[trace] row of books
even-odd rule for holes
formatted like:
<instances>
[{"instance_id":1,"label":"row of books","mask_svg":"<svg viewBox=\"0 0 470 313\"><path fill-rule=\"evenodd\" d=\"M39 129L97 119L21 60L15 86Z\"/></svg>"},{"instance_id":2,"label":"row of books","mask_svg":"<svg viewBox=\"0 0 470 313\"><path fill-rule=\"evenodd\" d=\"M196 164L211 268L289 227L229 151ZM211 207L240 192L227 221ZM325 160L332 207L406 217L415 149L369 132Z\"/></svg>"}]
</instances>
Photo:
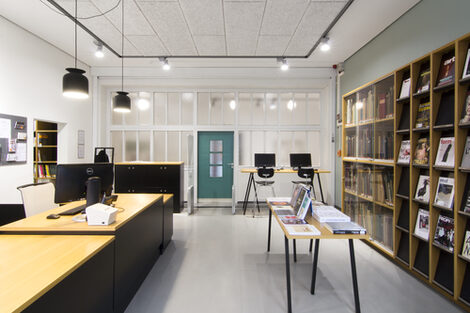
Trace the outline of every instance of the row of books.
<instances>
[{"instance_id":1,"label":"row of books","mask_svg":"<svg viewBox=\"0 0 470 313\"><path fill-rule=\"evenodd\" d=\"M454 218L439 214L436 229L434 235L434 243L447 249L453 253L454 247ZM430 225L429 216L429 211L419 208L414 233L416 236L421 238L425 240L429 240ZM470 247L466 246L465 241L464 243L462 253L463 256L470 258ZM465 240L467 243L470 231L466 231L466 236Z\"/></svg>"},{"instance_id":2,"label":"row of books","mask_svg":"<svg viewBox=\"0 0 470 313\"><path fill-rule=\"evenodd\" d=\"M47 165L38 164L36 168L35 169L36 173L36 177L41 178L50 178L55 177L56 173L56 165L52 165L46 164Z\"/></svg>"},{"instance_id":3,"label":"row of books","mask_svg":"<svg viewBox=\"0 0 470 313\"><path fill-rule=\"evenodd\" d=\"M355 157L353 156L368 158L373 158L373 150L372 139L371 134L372 132L370 128L365 129L360 131L359 138L355 135L346 135L345 142L345 156ZM376 141L376 159L393 159L393 146L394 142L393 135L393 130L388 132L382 132L377 136Z\"/></svg>"},{"instance_id":4,"label":"row of books","mask_svg":"<svg viewBox=\"0 0 470 313\"><path fill-rule=\"evenodd\" d=\"M377 178L376 184L376 195L375 199L379 202L387 204L393 206L393 171L387 170L382 170L377 172L375 177Z\"/></svg>"},{"instance_id":5,"label":"row of books","mask_svg":"<svg viewBox=\"0 0 470 313\"><path fill-rule=\"evenodd\" d=\"M377 141L376 146L377 148L376 155L378 159L393 159L394 149L393 150L394 140L393 131L388 131L390 132L383 132L381 135L377 136Z\"/></svg>"},{"instance_id":6,"label":"row of books","mask_svg":"<svg viewBox=\"0 0 470 313\"><path fill-rule=\"evenodd\" d=\"M439 179L437 187L434 201L434 205L435 205L449 209L453 209L454 189L454 178L448 177L439 177ZM429 203L430 199L430 181L429 176L425 175L420 175L418 180L417 187L415 195L415 199L425 203Z\"/></svg>"},{"instance_id":7,"label":"row of books","mask_svg":"<svg viewBox=\"0 0 470 313\"><path fill-rule=\"evenodd\" d=\"M345 166L345 189L348 191L364 197L372 199L374 194L373 189L375 185L375 200L382 203L393 205L393 172L384 168L375 168L373 171L372 167L367 166L358 168L354 166Z\"/></svg>"},{"instance_id":8,"label":"row of books","mask_svg":"<svg viewBox=\"0 0 470 313\"><path fill-rule=\"evenodd\" d=\"M377 118L380 119L388 118L393 117L394 108L393 107L393 86L390 86L386 93L384 92L378 93L378 99L376 113Z\"/></svg>"},{"instance_id":9,"label":"row of books","mask_svg":"<svg viewBox=\"0 0 470 313\"><path fill-rule=\"evenodd\" d=\"M372 90L368 90L367 97L360 98L355 101L351 98L347 99L346 108L346 124L355 124L368 121L372 121L374 118L374 114L373 97Z\"/></svg>"}]
</instances>

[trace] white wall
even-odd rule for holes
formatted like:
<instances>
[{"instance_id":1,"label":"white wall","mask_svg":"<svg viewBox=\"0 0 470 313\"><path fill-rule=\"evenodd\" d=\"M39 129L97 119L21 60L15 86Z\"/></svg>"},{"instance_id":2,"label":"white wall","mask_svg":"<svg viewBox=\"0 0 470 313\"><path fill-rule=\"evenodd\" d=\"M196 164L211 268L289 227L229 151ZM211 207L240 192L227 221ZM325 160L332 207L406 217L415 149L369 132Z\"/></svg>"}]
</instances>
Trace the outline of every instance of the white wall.
<instances>
[{"instance_id":1,"label":"white wall","mask_svg":"<svg viewBox=\"0 0 470 313\"><path fill-rule=\"evenodd\" d=\"M0 113L27 117L28 137L27 147L28 151L27 164L17 165L0 166L0 204L13 203L21 203L20 193L16 190L17 186L33 182L33 120L37 119L61 123L63 129L59 132L58 143L58 163L73 162L91 162L93 153L92 148L92 103L91 98L87 100L68 100L62 96L62 79L66 67L73 67L73 58L69 55L49 44L0 16ZM85 159L77 159L77 130L85 130ZM89 68L83 64L78 65L89 73Z\"/></svg>"}]
</instances>

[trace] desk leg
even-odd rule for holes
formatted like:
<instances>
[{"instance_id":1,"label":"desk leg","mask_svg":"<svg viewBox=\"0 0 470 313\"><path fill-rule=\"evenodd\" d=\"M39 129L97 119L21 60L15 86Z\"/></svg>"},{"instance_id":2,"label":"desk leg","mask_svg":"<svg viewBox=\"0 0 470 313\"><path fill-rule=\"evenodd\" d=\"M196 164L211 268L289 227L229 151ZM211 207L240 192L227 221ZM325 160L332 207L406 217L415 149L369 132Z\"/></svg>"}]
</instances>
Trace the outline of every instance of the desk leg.
<instances>
[{"instance_id":1,"label":"desk leg","mask_svg":"<svg viewBox=\"0 0 470 313\"><path fill-rule=\"evenodd\" d=\"M260 212L259 202L258 200L257 191L256 184L254 180L254 176L252 179L252 184L254 188L255 195L256 201L258 212L259 214Z\"/></svg>"},{"instance_id":2,"label":"desk leg","mask_svg":"<svg viewBox=\"0 0 470 313\"><path fill-rule=\"evenodd\" d=\"M291 294L290 274L289 255L289 246L288 239L285 235L285 253L286 273L287 293L287 295L288 313L292 313Z\"/></svg>"},{"instance_id":3,"label":"desk leg","mask_svg":"<svg viewBox=\"0 0 470 313\"><path fill-rule=\"evenodd\" d=\"M269 253L270 249L271 233L272 217L272 211L273 210L269 209L269 213L268 230L268 239L267 250Z\"/></svg>"},{"instance_id":4,"label":"desk leg","mask_svg":"<svg viewBox=\"0 0 470 313\"><path fill-rule=\"evenodd\" d=\"M253 173L250 173L249 176L247 184L243 206L243 215L245 215L247 207L248 199L249 201L249 196L251 188L251 184L253 179Z\"/></svg>"},{"instance_id":5,"label":"desk leg","mask_svg":"<svg viewBox=\"0 0 470 313\"><path fill-rule=\"evenodd\" d=\"M354 296L355 305L356 313L360 313L361 312L360 307L359 297L358 286L356 270L355 255L354 250L353 239L349 239L349 247L350 253L351 267L353 284Z\"/></svg>"},{"instance_id":6,"label":"desk leg","mask_svg":"<svg viewBox=\"0 0 470 313\"><path fill-rule=\"evenodd\" d=\"M310 254L312 252L313 244L313 239L310 240L309 250Z\"/></svg>"},{"instance_id":7,"label":"desk leg","mask_svg":"<svg viewBox=\"0 0 470 313\"><path fill-rule=\"evenodd\" d=\"M319 239L315 239L315 249L313 263L312 274L311 289L310 291L312 295L315 293L316 276L317 270L318 259L319 251L319 244L320 240ZM312 245L313 240L312 238L311 243Z\"/></svg>"},{"instance_id":8,"label":"desk leg","mask_svg":"<svg viewBox=\"0 0 470 313\"><path fill-rule=\"evenodd\" d=\"M320 175L318 172L316 173L318 178L319 183L320 193L322 200L323 203L325 204L323 193L322 188L320 176Z\"/></svg>"},{"instance_id":9,"label":"desk leg","mask_svg":"<svg viewBox=\"0 0 470 313\"><path fill-rule=\"evenodd\" d=\"M294 262L297 262L296 251L296 241L297 240L293 239L293 250L294 258Z\"/></svg>"}]
</instances>

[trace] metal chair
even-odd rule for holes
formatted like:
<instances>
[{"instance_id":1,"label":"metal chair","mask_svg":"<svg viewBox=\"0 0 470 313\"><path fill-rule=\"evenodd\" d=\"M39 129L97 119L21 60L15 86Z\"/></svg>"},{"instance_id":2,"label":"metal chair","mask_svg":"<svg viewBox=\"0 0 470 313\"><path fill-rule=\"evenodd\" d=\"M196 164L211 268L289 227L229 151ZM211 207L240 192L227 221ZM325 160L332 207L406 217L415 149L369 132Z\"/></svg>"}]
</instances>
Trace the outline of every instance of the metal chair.
<instances>
[{"instance_id":1,"label":"metal chair","mask_svg":"<svg viewBox=\"0 0 470 313\"><path fill-rule=\"evenodd\" d=\"M310 168L298 168L297 175L306 180L300 181L292 181L293 184L304 184L308 186L310 186L309 187L315 196L315 192L313 184L314 173L314 169L309 167Z\"/></svg>"},{"instance_id":2,"label":"metal chair","mask_svg":"<svg viewBox=\"0 0 470 313\"><path fill-rule=\"evenodd\" d=\"M54 201L55 192L55 188L54 183L48 182L46 183L42 183L30 184L24 185L17 187L21 194L25 213L26 218L27 217L49 210L58 206Z\"/></svg>"},{"instance_id":3,"label":"metal chair","mask_svg":"<svg viewBox=\"0 0 470 313\"><path fill-rule=\"evenodd\" d=\"M274 185L274 181L272 180L266 180L274 176L274 168L268 168L262 167L264 168L259 168L257 171L257 175L261 178L263 179L259 180L255 180L255 184L254 187L256 202L257 204L258 212L260 212L258 196L258 190L257 185L259 188L264 187L271 187L272 193L274 197L276 197L275 192L273 185Z\"/></svg>"}]
</instances>

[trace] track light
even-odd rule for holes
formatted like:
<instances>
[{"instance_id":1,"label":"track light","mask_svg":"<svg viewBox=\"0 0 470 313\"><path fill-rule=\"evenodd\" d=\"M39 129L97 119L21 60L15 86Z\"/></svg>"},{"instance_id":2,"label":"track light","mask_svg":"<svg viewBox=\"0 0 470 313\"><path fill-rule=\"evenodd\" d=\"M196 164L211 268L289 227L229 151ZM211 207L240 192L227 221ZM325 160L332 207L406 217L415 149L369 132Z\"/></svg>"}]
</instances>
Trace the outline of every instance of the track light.
<instances>
[{"instance_id":1,"label":"track light","mask_svg":"<svg viewBox=\"0 0 470 313\"><path fill-rule=\"evenodd\" d=\"M282 57L283 58L277 58L278 62L281 62L281 67L280 67L282 71L287 71L289 68L289 66L286 58Z\"/></svg>"},{"instance_id":2,"label":"track light","mask_svg":"<svg viewBox=\"0 0 470 313\"><path fill-rule=\"evenodd\" d=\"M94 44L98 47L97 48L95 52L95 57L99 58L103 58L104 56L103 48L103 44L101 42L95 41L94 40Z\"/></svg>"},{"instance_id":3,"label":"track light","mask_svg":"<svg viewBox=\"0 0 470 313\"><path fill-rule=\"evenodd\" d=\"M166 57L163 57L159 58L159 60L160 61L162 65L162 69L166 71L170 70L171 66L169 65L168 60Z\"/></svg>"},{"instance_id":4,"label":"track light","mask_svg":"<svg viewBox=\"0 0 470 313\"><path fill-rule=\"evenodd\" d=\"M320 47L321 51L325 52L330 50L329 39L329 38L325 36L320 39Z\"/></svg>"}]
</instances>

